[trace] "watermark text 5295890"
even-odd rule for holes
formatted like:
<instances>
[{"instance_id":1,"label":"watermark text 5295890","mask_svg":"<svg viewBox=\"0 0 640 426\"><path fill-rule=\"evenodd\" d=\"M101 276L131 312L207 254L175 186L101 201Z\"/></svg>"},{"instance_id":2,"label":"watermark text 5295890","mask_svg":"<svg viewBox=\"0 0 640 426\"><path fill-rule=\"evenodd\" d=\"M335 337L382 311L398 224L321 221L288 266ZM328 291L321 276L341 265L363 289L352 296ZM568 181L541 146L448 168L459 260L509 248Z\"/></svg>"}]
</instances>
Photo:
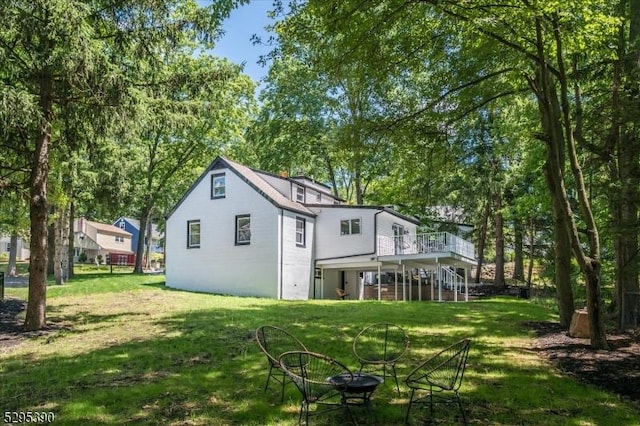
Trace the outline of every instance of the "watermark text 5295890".
<instances>
[{"instance_id":1,"label":"watermark text 5295890","mask_svg":"<svg viewBox=\"0 0 640 426\"><path fill-rule=\"evenodd\" d=\"M36 424L41 423L53 423L55 420L55 413L51 412L43 411L5 411L3 415L3 422L6 424L10 424L15 423L19 424L32 423Z\"/></svg>"}]
</instances>

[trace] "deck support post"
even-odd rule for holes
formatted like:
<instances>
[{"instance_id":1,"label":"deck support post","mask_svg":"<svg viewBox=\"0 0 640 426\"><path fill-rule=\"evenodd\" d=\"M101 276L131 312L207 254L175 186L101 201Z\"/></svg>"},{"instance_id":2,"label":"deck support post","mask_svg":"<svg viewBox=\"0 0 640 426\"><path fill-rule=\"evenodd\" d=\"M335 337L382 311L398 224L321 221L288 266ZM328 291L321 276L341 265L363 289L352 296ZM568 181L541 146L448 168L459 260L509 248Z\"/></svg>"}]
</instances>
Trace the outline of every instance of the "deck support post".
<instances>
[{"instance_id":1,"label":"deck support post","mask_svg":"<svg viewBox=\"0 0 640 426\"><path fill-rule=\"evenodd\" d=\"M435 294L436 276L435 271L432 269L429 270L430 281L431 297L431 301L434 301L435 299Z\"/></svg>"},{"instance_id":2,"label":"deck support post","mask_svg":"<svg viewBox=\"0 0 640 426\"><path fill-rule=\"evenodd\" d=\"M397 276L398 274L398 270L397 265L394 270L394 282L395 286L394 291L395 295L394 296L396 302L398 299L398 280Z\"/></svg>"},{"instance_id":3,"label":"deck support post","mask_svg":"<svg viewBox=\"0 0 640 426\"><path fill-rule=\"evenodd\" d=\"M465 302L468 302L469 293L468 282L468 272L467 268L464 268L464 275L465 293Z\"/></svg>"},{"instance_id":4,"label":"deck support post","mask_svg":"<svg viewBox=\"0 0 640 426\"><path fill-rule=\"evenodd\" d=\"M438 301L441 302L443 301L442 296L442 282L443 278L442 269L438 259L436 259L437 274L438 290Z\"/></svg>"},{"instance_id":5,"label":"deck support post","mask_svg":"<svg viewBox=\"0 0 640 426\"><path fill-rule=\"evenodd\" d=\"M452 266L453 270L453 282L454 298L454 302L458 302L458 290L461 286L461 283L459 282L459 278L455 267Z\"/></svg>"},{"instance_id":6,"label":"deck support post","mask_svg":"<svg viewBox=\"0 0 640 426\"><path fill-rule=\"evenodd\" d=\"M403 297L403 301L406 301L406 269L404 264L402 264L403 283L402 284Z\"/></svg>"},{"instance_id":7,"label":"deck support post","mask_svg":"<svg viewBox=\"0 0 640 426\"><path fill-rule=\"evenodd\" d=\"M381 299L381 267L382 266L378 265L378 278L377 282L378 286L378 301L382 300Z\"/></svg>"}]
</instances>

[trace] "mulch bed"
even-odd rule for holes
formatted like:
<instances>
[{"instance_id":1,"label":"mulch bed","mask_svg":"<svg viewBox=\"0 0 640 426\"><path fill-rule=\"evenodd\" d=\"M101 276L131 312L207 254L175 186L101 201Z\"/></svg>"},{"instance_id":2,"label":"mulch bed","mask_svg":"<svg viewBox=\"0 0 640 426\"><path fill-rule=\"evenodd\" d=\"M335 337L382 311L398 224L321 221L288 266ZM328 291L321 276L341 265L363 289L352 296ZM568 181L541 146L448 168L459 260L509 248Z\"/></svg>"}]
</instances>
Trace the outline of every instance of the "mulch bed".
<instances>
[{"instance_id":1,"label":"mulch bed","mask_svg":"<svg viewBox=\"0 0 640 426\"><path fill-rule=\"evenodd\" d=\"M592 349L588 340L568 337L565 330L560 327L558 323L548 322L530 322L525 325L536 331L537 337L533 349L546 358L561 371L584 382L589 383L633 401L640 403L640 333L606 334L611 347L610 351ZM46 329L35 332L24 332L22 323L17 316L26 309L26 302L18 299L9 298L0 302L0 353L18 344L24 339L49 333L60 328L53 324Z\"/></svg>"},{"instance_id":2,"label":"mulch bed","mask_svg":"<svg viewBox=\"0 0 640 426\"><path fill-rule=\"evenodd\" d=\"M591 348L589 339L573 338L569 337L566 332L558 323L546 322L531 322L526 324L535 331L538 337L533 348L542 356L550 360L560 371L579 380L612 392L636 402L640 402L640 333L606 334L611 350L596 350Z\"/></svg>"}]
</instances>

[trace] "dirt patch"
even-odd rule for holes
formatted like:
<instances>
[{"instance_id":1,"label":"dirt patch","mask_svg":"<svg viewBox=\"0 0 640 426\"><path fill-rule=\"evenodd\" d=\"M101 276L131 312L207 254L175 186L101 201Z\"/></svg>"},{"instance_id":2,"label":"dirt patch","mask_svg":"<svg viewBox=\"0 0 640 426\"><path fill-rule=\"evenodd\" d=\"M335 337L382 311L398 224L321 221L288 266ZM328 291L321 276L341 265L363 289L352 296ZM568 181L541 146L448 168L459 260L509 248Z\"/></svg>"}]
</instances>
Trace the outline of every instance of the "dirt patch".
<instances>
[{"instance_id":1,"label":"dirt patch","mask_svg":"<svg viewBox=\"0 0 640 426\"><path fill-rule=\"evenodd\" d=\"M22 338L23 330L23 326L18 320L18 315L26 309L26 302L18 299L8 298L0 302L0 352L18 344Z\"/></svg>"},{"instance_id":2,"label":"dirt patch","mask_svg":"<svg viewBox=\"0 0 640 426\"><path fill-rule=\"evenodd\" d=\"M41 330L29 332L24 331L23 319L20 314L26 310L26 302L22 300L14 298L6 298L0 302L0 352L3 352L12 347L17 345L25 339L49 334L60 329L58 325L52 323Z\"/></svg>"},{"instance_id":3,"label":"dirt patch","mask_svg":"<svg viewBox=\"0 0 640 426\"><path fill-rule=\"evenodd\" d=\"M591 384L636 402L640 402L640 333L611 334L606 335L611 348L609 351L592 349L588 339L570 338L558 323L546 322L532 322L527 325L536 331L537 336L534 349L549 360L560 370L566 374L574 377L583 382Z\"/></svg>"}]
</instances>

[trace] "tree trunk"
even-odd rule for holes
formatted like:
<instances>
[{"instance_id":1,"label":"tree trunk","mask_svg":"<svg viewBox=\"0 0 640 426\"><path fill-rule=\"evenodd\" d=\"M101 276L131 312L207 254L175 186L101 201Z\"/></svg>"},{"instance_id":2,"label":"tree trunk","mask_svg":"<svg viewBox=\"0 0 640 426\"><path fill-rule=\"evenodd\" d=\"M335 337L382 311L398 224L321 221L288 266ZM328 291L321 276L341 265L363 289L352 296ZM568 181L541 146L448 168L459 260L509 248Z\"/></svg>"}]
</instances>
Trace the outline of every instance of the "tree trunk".
<instances>
[{"instance_id":1,"label":"tree trunk","mask_svg":"<svg viewBox=\"0 0 640 426\"><path fill-rule=\"evenodd\" d=\"M481 278L486 241L488 230L488 224L489 218L491 211L491 204L489 200L487 200L485 206L482 216L480 226L480 231L478 237L478 258L476 270L475 283L481 283Z\"/></svg>"},{"instance_id":2,"label":"tree trunk","mask_svg":"<svg viewBox=\"0 0 640 426\"><path fill-rule=\"evenodd\" d=\"M135 264L134 268L133 273L143 273L143 261L145 245L145 237L147 224L149 220L151 207L143 206L139 220L139 233L136 250L136 255Z\"/></svg>"},{"instance_id":3,"label":"tree trunk","mask_svg":"<svg viewBox=\"0 0 640 426\"><path fill-rule=\"evenodd\" d=\"M55 251L53 265L54 263L54 275L56 284L59 285L64 284L66 277L67 279L68 251L69 220L68 213L68 209L64 206L58 213L57 217L54 224L55 236Z\"/></svg>"},{"instance_id":4,"label":"tree trunk","mask_svg":"<svg viewBox=\"0 0 640 426\"><path fill-rule=\"evenodd\" d=\"M145 239L146 245L145 249L146 255L146 259L145 266L147 270L151 269L151 265L152 241L152 221L150 216L148 220L147 224L145 228Z\"/></svg>"},{"instance_id":5,"label":"tree trunk","mask_svg":"<svg viewBox=\"0 0 640 426\"><path fill-rule=\"evenodd\" d=\"M45 74L40 80L40 110L42 114L42 120L34 149L29 182L30 186L30 268L28 301L25 320L25 330L30 331L37 330L46 326L46 295L48 252L48 231L47 227L48 217L47 187L49 168L49 154L51 138L51 123L53 107L53 79L51 75Z\"/></svg>"},{"instance_id":6,"label":"tree trunk","mask_svg":"<svg viewBox=\"0 0 640 426\"><path fill-rule=\"evenodd\" d=\"M495 271L494 286L505 289L506 285L504 269L505 264L504 251L504 219L502 209L502 195L498 191L495 202L496 202L494 219L495 223L495 248L496 252Z\"/></svg>"},{"instance_id":7,"label":"tree trunk","mask_svg":"<svg viewBox=\"0 0 640 426\"><path fill-rule=\"evenodd\" d=\"M586 282L587 306L590 335L590 343L593 348L604 349L608 349L609 347L604 329L604 309L602 301L600 277L601 262L591 259L585 256L584 261L586 264Z\"/></svg>"},{"instance_id":8,"label":"tree trunk","mask_svg":"<svg viewBox=\"0 0 640 426\"><path fill-rule=\"evenodd\" d=\"M68 279L72 279L74 276L74 261L75 249L74 245L75 235L74 225L75 207L75 203L71 200L69 207L69 215L68 238L67 236L68 244L68 250L67 254L68 262ZM70 199L72 200L72 196Z\"/></svg>"},{"instance_id":9,"label":"tree trunk","mask_svg":"<svg viewBox=\"0 0 640 426\"><path fill-rule=\"evenodd\" d=\"M17 232L13 231L10 237L10 244L9 257L8 264L6 270L6 276L16 277L17 250L18 238Z\"/></svg>"},{"instance_id":10,"label":"tree trunk","mask_svg":"<svg viewBox=\"0 0 640 426\"><path fill-rule=\"evenodd\" d=\"M569 237L566 231L565 219L559 211L559 208L555 206L556 202L554 198L554 206L553 210L554 220L553 230L554 238L554 263L555 277L556 295L559 313L559 322L562 327L568 330L570 325L573 313L575 309L574 297L571 279L571 261L572 257L571 244Z\"/></svg>"},{"instance_id":11,"label":"tree trunk","mask_svg":"<svg viewBox=\"0 0 640 426\"><path fill-rule=\"evenodd\" d=\"M523 244L524 234L523 224L520 218L516 218L514 222L514 267L512 279L519 281L525 281L524 276L524 248Z\"/></svg>"},{"instance_id":12,"label":"tree trunk","mask_svg":"<svg viewBox=\"0 0 640 426\"><path fill-rule=\"evenodd\" d=\"M47 276L53 276L55 273L54 257L55 257L55 223L50 223L47 227L48 231L47 250L47 257L48 261L47 266Z\"/></svg>"},{"instance_id":13,"label":"tree trunk","mask_svg":"<svg viewBox=\"0 0 640 426\"><path fill-rule=\"evenodd\" d=\"M533 218L531 218L530 223L530 237L529 235L530 240L529 261L527 276L527 286L530 287L532 286L532 279L534 263L535 255L535 223Z\"/></svg>"},{"instance_id":14,"label":"tree trunk","mask_svg":"<svg viewBox=\"0 0 640 426\"><path fill-rule=\"evenodd\" d=\"M587 307L589 315L589 326L591 346L596 349L609 349L605 334L600 289L600 268L601 268L599 235L584 182L581 166L578 159L574 134L581 132L581 120L576 117L576 129L573 128L571 109L568 90L568 79L564 65L562 39L560 32L559 17L553 14L543 19L548 19L555 44L556 72L554 78L547 66L547 59L544 53L545 45L542 35L542 16L536 17L536 31L539 60L538 65L538 75L536 96L541 113L541 124L546 133L547 148L546 153L547 159L548 181L553 187L554 208L559 209L563 222L564 231L569 237L573 254L577 259L587 287ZM566 186L564 164L565 148L569 162L573 184L582 214L587 242L586 246L587 254L580 236ZM581 108L581 94L578 86L574 83L575 116L580 118Z\"/></svg>"}]
</instances>

